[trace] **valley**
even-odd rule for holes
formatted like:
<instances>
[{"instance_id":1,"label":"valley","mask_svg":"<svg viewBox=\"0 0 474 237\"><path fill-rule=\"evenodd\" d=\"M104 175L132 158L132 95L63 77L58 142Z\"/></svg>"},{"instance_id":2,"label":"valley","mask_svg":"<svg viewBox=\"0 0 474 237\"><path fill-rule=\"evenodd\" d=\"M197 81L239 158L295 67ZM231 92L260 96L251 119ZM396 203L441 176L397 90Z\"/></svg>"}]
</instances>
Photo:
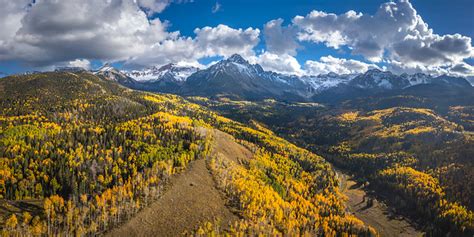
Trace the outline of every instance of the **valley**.
<instances>
[{"instance_id":1,"label":"valley","mask_svg":"<svg viewBox=\"0 0 474 237\"><path fill-rule=\"evenodd\" d=\"M0 0L0 237L184 236L367 237L474 237L474 1L464 0L315 1L311 0L259 1L210 0Z\"/></svg>"},{"instance_id":2,"label":"valley","mask_svg":"<svg viewBox=\"0 0 474 237\"><path fill-rule=\"evenodd\" d=\"M413 224L409 222L402 216L395 214L386 205L374 197L367 194L366 190L349 175L339 170L337 172L340 179L341 190L347 197L347 211L354 214L355 216L376 229L378 233L382 236L394 237L399 236L423 236L423 232L417 229ZM372 198L373 204L369 205L369 199Z\"/></svg>"},{"instance_id":3,"label":"valley","mask_svg":"<svg viewBox=\"0 0 474 237\"><path fill-rule=\"evenodd\" d=\"M407 95L397 95L389 94L356 98L337 105L312 103L291 103L272 100L260 101L238 101L222 99L213 100L197 97L189 97L191 101L204 105L224 115L245 123L260 123L296 144L320 154L337 167L346 170L357 182L366 184L364 191L368 190L379 198L398 214L402 213L406 217L417 223L421 223L421 232L425 232L429 235L437 235L456 228L472 228L472 168L472 127L469 121L472 93L467 93L457 99L451 95L443 98L443 103L438 96L413 94ZM392 234L403 229L397 224L386 222L382 228L380 222L386 218L390 219L385 210L376 208L373 212L356 212L356 216L380 229L392 229ZM363 197L361 189L349 190L348 196L354 198L348 202L357 210L361 209L356 200ZM452 215L460 215L450 221L445 219ZM444 206L430 204L437 201ZM426 222L427 218L437 223ZM452 93L451 90L439 93ZM466 227L453 227L459 224ZM415 230L408 228L409 233ZM427 214L434 212L441 214Z\"/></svg>"},{"instance_id":4,"label":"valley","mask_svg":"<svg viewBox=\"0 0 474 237\"><path fill-rule=\"evenodd\" d=\"M473 153L472 88L458 78L434 78L423 75L401 76L405 81L390 73L373 70L317 90L310 90L311 97L294 88L299 94L254 83L273 83L270 77L256 65L251 65L239 55L215 65L219 72L198 71L189 76L194 88L208 88L201 93L196 90L185 91L187 79L179 79L182 84L173 86L180 95L140 92L149 88L137 87L137 81L110 66L96 72L80 71L62 71L1 78L0 87L11 92L2 96L1 156L7 157L2 164L2 196L10 202L3 202L3 233L85 234L100 233L110 236L138 236L159 233L170 237L184 233L206 235L243 234L323 234L346 233L374 236L423 235L435 236L443 234L468 235L472 232L472 171L474 166L469 158ZM20 203L35 199L35 207L22 208ZM346 170L347 175L333 170L332 166ZM224 77L230 87L223 87L219 84ZM239 84L246 76L249 84ZM216 84L200 85L210 81L220 82ZM23 219L25 224L19 226L18 219ZM327 78L340 77L333 74Z\"/></svg>"},{"instance_id":5,"label":"valley","mask_svg":"<svg viewBox=\"0 0 474 237\"><path fill-rule=\"evenodd\" d=\"M221 116L200 105L192 103L176 95L146 93L132 90L88 72L49 72L1 78L0 85L10 93L1 95L2 114L0 118L1 196L9 202L2 202L2 235L92 235L99 234L136 235L159 231L173 235L183 231L205 235L280 234L322 234L347 233L376 236L376 231L354 216L346 212L335 174L331 167L322 157L296 146L257 124L246 125ZM36 199L34 208L24 208L23 203ZM221 223L215 216L232 223ZM208 205L209 200L214 200L213 205ZM158 213L165 215L160 217L152 213ZM174 223L176 228L167 228Z\"/></svg>"}]
</instances>

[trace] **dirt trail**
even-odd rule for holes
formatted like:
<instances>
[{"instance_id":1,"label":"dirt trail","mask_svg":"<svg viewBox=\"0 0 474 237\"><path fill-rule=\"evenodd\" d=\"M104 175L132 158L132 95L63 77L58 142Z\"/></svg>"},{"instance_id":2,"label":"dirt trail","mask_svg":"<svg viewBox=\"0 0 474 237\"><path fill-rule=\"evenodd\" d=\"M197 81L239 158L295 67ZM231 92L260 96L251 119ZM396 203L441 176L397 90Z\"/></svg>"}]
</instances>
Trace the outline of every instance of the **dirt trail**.
<instances>
[{"instance_id":1,"label":"dirt trail","mask_svg":"<svg viewBox=\"0 0 474 237\"><path fill-rule=\"evenodd\" d=\"M137 214L130 220L121 226L108 232L105 236L124 236L128 237L135 236L178 236L182 234L186 231L192 231L205 221L212 221L219 218L223 224L239 219L226 206L226 202L221 192L215 188L215 184L203 158L193 162L187 170L171 178L170 182L170 186L160 199L145 208ZM220 153L229 159L236 161L251 158L253 154L242 146L234 141L231 136L225 133L215 130L214 137L213 151L214 155Z\"/></svg>"},{"instance_id":2,"label":"dirt trail","mask_svg":"<svg viewBox=\"0 0 474 237\"><path fill-rule=\"evenodd\" d=\"M397 216L393 216L386 206L374 199L372 207L367 207L366 202L368 198L365 191L354 181L347 175L337 170L337 172L341 182L341 191L348 197L347 206L348 211L367 224L375 228L382 237L415 236L421 236L424 234L414 228L409 222L402 218Z\"/></svg>"}]
</instances>

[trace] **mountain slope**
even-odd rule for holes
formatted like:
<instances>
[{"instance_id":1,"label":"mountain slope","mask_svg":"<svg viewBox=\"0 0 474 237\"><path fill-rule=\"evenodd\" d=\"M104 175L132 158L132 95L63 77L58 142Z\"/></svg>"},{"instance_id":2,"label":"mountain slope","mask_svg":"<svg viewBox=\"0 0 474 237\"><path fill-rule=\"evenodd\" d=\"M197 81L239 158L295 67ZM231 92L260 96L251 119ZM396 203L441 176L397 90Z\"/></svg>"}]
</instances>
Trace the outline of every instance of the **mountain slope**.
<instances>
[{"instance_id":1,"label":"mountain slope","mask_svg":"<svg viewBox=\"0 0 474 237\"><path fill-rule=\"evenodd\" d=\"M402 90L393 90L346 100L337 104L292 103L270 100L258 102L221 100L217 101L195 97L191 99L233 119L249 123L256 121L264 124L279 134L300 145L322 154L337 167L350 172L372 197L383 200L398 212L410 217L420 223L428 235L443 235L470 236L474 231L473 221L474 179L474 164L471 158L474 154L473 108L474 94L472 88L433 83L416 85Z\"/></svg>"},{"instance_id":2,"label":"mountain slope","mask_svg":"<svg viewBox=\"0 0 474 237\"><path fill-rule=\"evenodd\" d=\"M431 98L437 98L433 95L440 94L444 94L450 91L453 95L457 94L462 95L472 93L474 89L466 79L457 77L452 77L444 75L436 77L432 77L428 75L420 73L411 75L405 74L398 76L388 71L384 72L377 69L372 69L349 80L345 83L340 83L333 87L328 88L315 94L312 98L315 102L333 103L337 103L345 100L349 100L389 94L394 95L404 94L405 95L424 95ZM454 97L449 96L445 99L450 99Z\"/></svg>"},{"instance_id":3,"label":"mountain slope","mask_svg":"<svg viewBox=\"0 0 474 237\"><path fill-rule=\"evenodd\" d=\"M150 236L158 233L169 236L178 236L188 231L190 226L198 226L207 221L213 221L218 218L223 224L223 228L228 229L227 223L232 223L239 220L237 216L231 212L220 192L215 186L212 176L206 166L205 160L198 160L192 164L188 170L170 180L169 188L159 200L143 210L132 219L122 226L107 233L107 236ZM212 146L212 156L222 156L229 160L238 160L247 161L251 159L253 154L247 149L233 140L233 137L217 130L212 131L214 139ZM174 217L179 213L184 217L178 219Z\"/></svg>"},{"instance_id":4,"label":"mountain slope","mask_svg":"<svg viewBox=\"0 0 474 237\"><path fill-rule=\"evenodd\" d=\"M223 197L239 217L233 228L226 231L220 227L230 223L200 223L200 227L188 225L187 231L191 232L242 235L246 233L283 235L345 233L375 235L374 231L352 215L344 211L344 203L337 186L337 179L330 165L317 155L295 146L257 124L249 127L220 116L200 106L191 103L178 96L146 93L130 90L111 80L86 72L53 72L0 78L0 89L9 92L0 94L0 156L5 158L0 161L0 196L4 200L0 220L2 234L61 235L100 235L132 217L139 211L160 198L164 191L163 186L170 177L185 170L190 165L206 162L216 186L223 193ZM254 153L249 162L239 162L234 159L225 159L219 155L210 155L213 139L211 129L218 129L228 133ZM181 223L182 213L176 213L170 225ZM27 199L29 203L42 203L34 208L24 204ZM19 218L25 224L17 225ZM20 211L11 207L24 207ZM284 216L284 212L294 213Z\"/></svg>"},{"instance_id":5,"label":"mountain slope","mask_svg":"<svg viewBox=\"0 0 474 237\"><path fill-rule=\"evenodd\" d=\"M192 74L199 70L195 67L187 67L181 66L171 63L160 67L159 68L155 67L147 68L143 70L139 71L135 70L130 72L127 72L126 75L138 81L152 82L155 81L164 80L170 82L183 82Z\"/></svg>"},{"instance_id":6,"label":"mountain slope","mask_svg":"<svg viewBox=\"0 0 474 237\"><path fill-rule=\"evenodd\" d=\"M311 101L331 103L359 97L364 97L381 93L397 93L404 90L416 90L411 87L420 88L443 88L447 90L462 90L473 88L466 79L443 75L438 77L434 77L421 73L396 75L388 71L383 71L376 69L372 69L362 74L340 75L333 73L315 76L303 75L304 76L287 75L266 71L258 64L253 65L239 55L236 54L203 70L191 67L184 67L173 64L168 64L159 68L153 67L141 71L121 72L107 65L100 69L96 74L109 80L116 81L125 86L135 89L157 92L173 93L185 96L227 97L232 99L251 100L275 99L289 101ZM430 85L425 87L421 85Z\"/></svg>"},{"instance_id":7,"label":"mountain slope","mask_svg":"<svg viewBox=\"0 0 474 237\"><path fill-rule=\"evenodd\" d=\"M135 71L127 72L126 75L131 78L137 81L132 87L133 88L145 90L149 91L168 92L175 92L179 90L179 88L183 86L189 76L198 71L198 68L192 67L186 67L180 66L173 64L168 64L159 68L155 67L150 68L140 71Z\"/></svg>"},{"instance_id":8,"label":"mountain slope","mask_svg":"<svg viewBox=\"0 0 474 237\"><path fill-rule=\"evenodd\" d=\"M109 64L105 64L105 65L95 72L93 73L96 75L106 80L110 80L111 81L116 82L122 85L133 88L137 85L137 81L130 77L124 73L116 69L112 66Z\"/></svg>"},{"instance_id":9,"label":"mountain slope","mask_svg":"<svg viewBox=\"0 0 474 237\"><path fill-rule=\"evenodd\" d=\"M182 88L178 90L178 93L184 95L224 96L236 98L258 99L262 99L275 97L282 98L290 97L292 99L301 98L298 88L305 87L293 78L271 73L265 72L259 64L252 65L239 55L233 55L227 59L219 62L206 69L197 72L190 76Z\"/></svg>"}]
</instances>

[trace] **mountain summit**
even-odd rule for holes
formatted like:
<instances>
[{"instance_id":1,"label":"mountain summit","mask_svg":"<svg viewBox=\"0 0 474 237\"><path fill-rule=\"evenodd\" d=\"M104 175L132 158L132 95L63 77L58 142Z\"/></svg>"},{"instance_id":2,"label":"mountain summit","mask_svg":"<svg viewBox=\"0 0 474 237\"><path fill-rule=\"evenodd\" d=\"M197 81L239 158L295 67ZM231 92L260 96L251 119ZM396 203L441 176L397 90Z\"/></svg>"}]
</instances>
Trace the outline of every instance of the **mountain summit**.
<instances>
[{"instance_id":1,"label":"mountain summit","mask_svg":"<svg viewBox=\"0 0 474 237\"><path fill-rule=\"evenodd\" d=\"M192 74L199 70L197 67L187 67L176 65L178 64L170 63L159 67L154 66L140 71L134 70L126 73L129 77L133 78L138 81L149 81L147 82L164 80L168 82L172 82L179 83L183 82Z\"/></svg>"},{"instance_id":2,"label":"mountain summit","mask_svg":"<svg viewBox=\"0 0 474 237\"><path fill-rule=\"evenodd\" d=\"M114 68L111 64L107 63L103 65L103 66L93 73L94 74L106 80L118 82L118 83L128 87L132 87L132 89L137 82L132 78L128 76L123 72Z\"/></svg>"},{"instance_id":3,"label":"mountain summit","mask_svg":"<svg viewBox=\"0 0 474 237\"><path fill-rule=\"evenodd\" d=\"M266 71L258 64L251 64L240 55L235 54L230 57L215 64L206 69L197 72L191 75L178 93L185 95L194 95L207 96L211 95L218 96L224 96L241 99L249 99L286 98L294 100L303 98L300 92L306 91L305 84L291 76L288 76Z\"/></svg>"},{"instance_id":4,"label":"mountain summit","mask_svg":"<svg viewBox=\"0 0 474 237\"><path fill-rule=\"evenodd\" d=\"M248 61L244 59L241 55L237 54L234 54L230 56L227 60L227 61L236 63L241 64L248 64Z\"/></svg>"},{"instance_id":5,"label":"mountain summit","mask_svg":"<svg viewBox=\"0 0 474 237\"><path fill-rule=\"evenodd\" d=\"M455 90L465 88L471 88L470 83L463 78L444 76L434 77L422 73L397 75L389 71L384 71L377 69L372 69L360 74L341 75L334 73L323 74L316 76L302 75L304 76L287 75L264 70L259 64L252 64L239 54L235 54L202 70L195 67L185 67L170 63L159 67L152 67L139 71L122 72L107 64L94 73L108 80L116 81L123 85L135 89L159 92L172 93L188 96L223 96L236 99L253 100L258 100L270 98L292 101L317 101L338 100L351 98L389 91L398 90L403 90L420 85L436 85L438 91L448 87Z\"/></svg>"}]
</instances>

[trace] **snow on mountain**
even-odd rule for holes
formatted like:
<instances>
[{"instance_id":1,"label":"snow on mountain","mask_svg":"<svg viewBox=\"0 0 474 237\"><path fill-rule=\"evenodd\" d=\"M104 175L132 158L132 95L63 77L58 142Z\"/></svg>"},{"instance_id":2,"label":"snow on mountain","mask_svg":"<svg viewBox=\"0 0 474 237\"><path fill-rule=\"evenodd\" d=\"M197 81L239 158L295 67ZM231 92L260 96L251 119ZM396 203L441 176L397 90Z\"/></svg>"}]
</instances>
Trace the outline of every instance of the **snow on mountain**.
<instances>
[{"instance_id":1,"label":"snow on mountain","mask_svg":"<svg viewBox=\"0 0 474 237\"><path fill-rule=\"evenodd\" d=\"M263 68L257 64L253 65L251 64L241 56L237 54L235 54L230 57L215 64L208 68L212 75L213 74L216 75L220 73L224 73L232 75L236 75L238 74L242 76L253 77L257 76L264 72Z\"/></svg>"},{"instance_id":2,"label":"snow on mountain","mask_svg":"<svg viewBox=\"0 0 474 237\"><path fill-rule=\"evenodd\" d=\"M281 83L289 85L292 83L290 82L296 80L300 80L300 78L298 76L294 75L290 75L273 72L266 72L261 74L262 77L266 78L266 79L277 83Z\"/></svg>"},{"instance_id":3,"label":"snow on mountain","mask_svg":"<svg viewBox=\"0 0 474 237\"><path fill-rule=\"evenodd\" d=\"M331 73L325 74L321 74L317 76L302 76L300 79L309 84L315 92L317 92L325 90L330 88L335 87L341 84L346 84L355 77L358 75L352 74L344 74L340 75L332 72Z\"/></svg>"},{"instance_id":4,"label":"snow on mountain","mask_svg":"<svg viewBox=\"0 0 474 237\"><path fill-rule=\"evenodd\" d=\"M189 67L179 66L175 64L171 63L160 67L150 67L140 71L136 70L124 73L128 76L138 81L143 82L150 82L164 80L170 81L174 81L180 83L184 82L188 77L199 70L198 68L194 67Z\"/></svg>"},{"instance_id":5,"label":"snow on mountain","mask_svg":"<svg viewBox=\"0 0 474 237\"><path fill-rule=\"evenodd\" d=\"M302 90L301 94L305 94L338 85L338 84L343 83L354 77L353 75L339 75L332 73L326 75L314 76L302 76L282 74L270 71L266 71L258 64L251 64L241 56L237 54L235 54L230 57L215 64L208 69L208 74L215 76L224 75L240 78L240 80L250 79L253 84L257 83L266 84L268 83L267 87L276 87L283 91L294 90Z\"/></svg>"},{"instance_id":6,"label":"snow on mountain","mask_svg":"<svg viewBox=\"0 0 474 237\"><path fill-rule=\"evenodd\" d=\"M130 86L136 84L136 81L132 78L129 77L124 73L116 69L111 65L107 63L103 66L93 73L96 75L101 77L107 80L119 82L120 84Z\"/></svg>"},{"instance_id":7,"label":"snow on mountain","mask_svg":"<svg viewBox=\"0 0 474 237\"><path fill-rule=\"evenodd\" d=\"M399 75L394 74L389 71L381 71L377 69L372 69L363 74L358 75L347 84L356 88L365 89L382 90L401 89L405 89L414 86L424 84L441 84L451 86L456 86L465 87L470 85L468 81L465 78L443 75L436 77L423 73L407 74L406 73Z\"/></svg>"},{"instance_id":8,"label":"snow on mountain","mask_svg":"<svg viewBox=\"0 0 474 237\"><path fill-rule=\"evenodd\" d=\"M396 75L388 71L383 71L376 69L371 69L364 73L357 76L349 82L349 85L359 88L364 89L380 89L385 90L396 89L400 89L405 88L412 85L412 83L416 83L417 78L413 78L413 82L410 82L411 76L401 77Z\"/></svg>"},{"instance_id":9,"label":"snow on mountain","mask_svg":"<svg viewBox=\"0 0 474 237\"><path fill-rule=\"evenodd\" d=\"M466 78L467 80L471 85L472 86L474 86L474 76L471 76Z\"/></svg>"},{"instance_id":10,"label":"snow on mountain","mask_svg":"<svg viewBox=\"0 0 474 237\"><path fill-rule=\"evenodd\" d=\"M104 65L100 68L99 68L97 72L104 72L117 71L111 64L107 63Z\"/></svg>"},{"instance_id":11,"label":"snow on mountain","mask_svg":"<svg viewBox=\"0 0 474 237\"><path fill-rule=\"evenodd\" d=\"M206 69L198 71L189 77L181 91L184 95L225 95L232 96L236 98L251 99L260 99L287 96L294 96L301 97L301 93L305 92L305 88L301 81L293 76L289 76L271 72L266 72L259 64L252 64L237 54L234 55L211 66Z\"/></svg>"},{"instance_id":12,"label":"snow on mountain","mask_svg":"<svg viewBox=\"0 0 474 237\"><path fill-rule=\"evenodd\" d=\"M341 75L334 73L315 75L288 75L264 70L259 64L251 64L240 55L236 54L201 70L195 67L180 66L175 64L168 64L161 67L152 67L139 71L122 72L107 64L94 73L108 80L112 80L134 89L178 94L183 95L216 96L227 96L238 99L256 99L277 98L287 100L310 100L317 97L326 98L331 98L335 97L348 98L352 95L363 95L369 93L376 93L388 90L400 90L422 84L436 84L440 86L452 86L463 87L471 85L463 78L444 76L434 77L422 73L397 75L390 72L373 69L361 74L351 74Z\"/></svg>"},{"instance_id":13,"label":"snow on mountain","mask_svg":"<svg viewBox=\"0 0 474 237\"><path fill-rule=\"evenodd\" d=\"M423 73L408 74L404 73L405 74L401 74L400 77L402 80L406 80L408 81L410 85L408 86L412 86L422 84L427 84L431 82L432 78L431 76Z\"/></svg>"}]
</instances>

